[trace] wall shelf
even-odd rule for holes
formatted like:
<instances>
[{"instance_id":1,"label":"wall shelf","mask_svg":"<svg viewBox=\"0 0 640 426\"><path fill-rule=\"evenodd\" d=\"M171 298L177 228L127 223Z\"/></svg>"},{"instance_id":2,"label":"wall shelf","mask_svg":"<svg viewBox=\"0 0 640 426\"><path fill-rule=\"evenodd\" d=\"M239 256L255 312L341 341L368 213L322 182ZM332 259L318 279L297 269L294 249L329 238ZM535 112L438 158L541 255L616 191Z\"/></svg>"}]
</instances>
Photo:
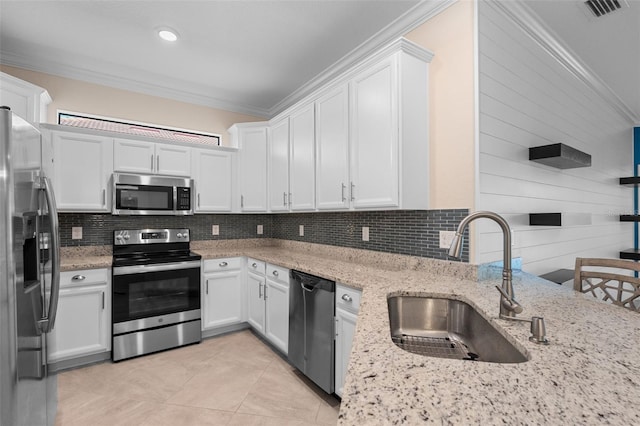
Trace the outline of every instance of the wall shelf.
<instances>
[{"instance_id":1,"label":"wall shelf","mask_svg":"<svg viewBox=\"0 0 640 426\"><path fill-rule=\"evenodd\" d=\"M620 259L625 259L629 260L640 261L640 249L638 249L631 248L619 252L619 255Z\"/></svg>"},{"instance_id":2,"label":"wall shelf","mask_svg":"<svg viewBox=\"0 0 640 426\"><path fill-rule=\"evenodd\" d=\"M619 215L621 216L619 218L621 222L640 222L640 215Z\"/></svg>"},{"instance_id":3,"label":"wall shelf","mask_svg":"<svg viewBox=\"0 0 640 426\"><path fill-rule=\"evenodd\" d=\"M623 177L619 178L619 184L622 185L633 186L637 186L640 182L640 177Z\"/></svg>"},{"instance_id":4,"label":"wall shelf","mask_svg":"<svg viewBox=\"0 0 640 426\"><path fill-rule=\"evenodd\" d=\"M562 213L529 213L529 226L562 226Z\"/></svg>"},{"instance_id":5,"label":"wall shelf","mask_svg":"<svg viewBox=\"0 0 640 426\"><path fill-rule=\"evenodd\" d=\"M578 150L562 143L553 144L529 148L529 160L544 164L553 167L561 169L567 169L585 167L591 167L591 155Z\"/></svg>"}]
</instances>

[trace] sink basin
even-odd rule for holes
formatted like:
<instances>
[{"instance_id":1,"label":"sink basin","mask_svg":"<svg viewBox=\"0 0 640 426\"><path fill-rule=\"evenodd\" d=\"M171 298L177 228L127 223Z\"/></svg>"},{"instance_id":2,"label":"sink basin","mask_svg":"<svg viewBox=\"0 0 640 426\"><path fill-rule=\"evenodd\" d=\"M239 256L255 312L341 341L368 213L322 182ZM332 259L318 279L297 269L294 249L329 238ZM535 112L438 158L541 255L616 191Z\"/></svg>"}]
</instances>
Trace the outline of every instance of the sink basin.
<instances>
[{"instance_id":1,"label":"sink basin","mask_svg":"<svg viewBox=\"0 0 640 426\"><path fill-rule=\"evenodd\" d=\"M427 356L499 363L518 363L528 361L528 357L511 343L481 315L470 305L462 301L447 298L408 296L394 296L388 298L388 306L391 336L394 344L407 351Z\"/></svg>"}]
</instances>

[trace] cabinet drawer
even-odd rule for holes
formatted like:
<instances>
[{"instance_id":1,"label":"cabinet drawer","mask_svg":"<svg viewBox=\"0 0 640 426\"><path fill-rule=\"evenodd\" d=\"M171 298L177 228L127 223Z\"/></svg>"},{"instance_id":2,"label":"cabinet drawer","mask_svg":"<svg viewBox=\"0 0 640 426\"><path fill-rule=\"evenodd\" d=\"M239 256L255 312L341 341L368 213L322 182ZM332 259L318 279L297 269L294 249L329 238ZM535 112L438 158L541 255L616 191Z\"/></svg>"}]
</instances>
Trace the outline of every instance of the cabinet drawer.
<instances>
[{"instance_id":1,"label":"cabinet drawer","mask_svg":"<svg viewBox=\"0 0 640 426\"><path fill-rule=\"evenodd\" d=\"M68 287L73 287L81 285L104 284L108 282L110 273L110 269L91 269L89 270L84 270L66 271L60 273L60 284L61 288Z\"/></svg>"},{"instance_id":2,"label":"cabinet drawer","mask_svg":"<svg viewBox=\"0 0 640 426\"><path fill-rule=\"evenodd\" d=\"M242 258L238 257L233 258L209 259L204 261L203 268L204 272L211 272L220 271L241 269Z\"/></svg>"},{"instance_id":3,"label":"cabinet drawer","mask_svg":"<svg viewBox=\"0 0 640 426\"><path fill-rule=\"evenodd\" d=\"M362 293L361 290L355 289L338 283L336 286L336 308L341 308L356 313L358 312Z\"/></svg>"},{"instance_id":4,"label":"cabinet drawer","mask_svg":"<svg viewBox=\"0 0 640 426\"><path fill-rule=\"evenodd\" d=\"M248 271L256 273L256 274L265 275L266 269L266 263L257 259L249 258L247 260L247 269Z\"/></svg>"},{"instance_id":5,"label":"cabinet drawer","mask_svg":"<svg viewBox=\"0 0 640 426\"><path fill-rule=\"evenodd\" d=\"M278 282L288 285L289 283L289 270L272 264L266 264L266 274L267 278L271 279Z\"/></svg>"}]
</instances>

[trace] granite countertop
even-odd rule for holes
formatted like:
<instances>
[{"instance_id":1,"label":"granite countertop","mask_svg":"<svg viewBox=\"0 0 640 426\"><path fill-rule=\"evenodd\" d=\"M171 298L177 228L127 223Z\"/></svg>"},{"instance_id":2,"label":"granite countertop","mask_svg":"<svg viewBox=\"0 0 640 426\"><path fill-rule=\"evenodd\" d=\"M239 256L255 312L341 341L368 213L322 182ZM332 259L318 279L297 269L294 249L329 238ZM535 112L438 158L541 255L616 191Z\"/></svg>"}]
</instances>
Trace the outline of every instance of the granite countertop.
<instances>
[{"instance_id":1,"label":"granite countertop","mask_svg":"<svg viewBox=\"0 0 640 426\"><path fill-rule=\"evenodd\" d=\"M356 331L338 421L338 425L389 424L640 424L640 314L599 301L591 296L575 292L569 286L561 286L520 271L514 271L514 289L516 297L526 310L518 317L544 316L550 345L540 346L529 341L529 324L498 320L499 295L494 286L501 284L499 279L476 280L478 272L473 265L340 248L318 249L318 245L289 242L275 246L253 245L219 245L193 242L191 247L205 259L238 256L248 256L285 267L323 276L363 290ZM506 337L529 356L529 362L514 364L501 364L452 360L415 355L396 347L390 339L386 297L398 294L447 296L467 302L478 310ZM63 255L63 265L82 265L65 260Z\"/></svg>"}]
</instances>

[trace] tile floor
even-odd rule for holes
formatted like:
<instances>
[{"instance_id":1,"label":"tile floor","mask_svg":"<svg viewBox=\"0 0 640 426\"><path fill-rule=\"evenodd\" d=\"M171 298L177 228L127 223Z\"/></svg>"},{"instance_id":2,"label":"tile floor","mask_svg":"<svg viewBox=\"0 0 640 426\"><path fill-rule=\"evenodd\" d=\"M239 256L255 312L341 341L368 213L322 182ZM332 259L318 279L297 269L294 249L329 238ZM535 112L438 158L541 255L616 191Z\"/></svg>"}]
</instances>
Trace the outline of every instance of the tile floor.
<instances>
[{"instance_id":1,"label":"tile floor","mask_svg":"<svg viewBox=\"0 0 640 426\"><path fill-rule=\"evenodd\" d=\"M60 373L58 377L58 411L55 426L112 426L119 425L160 426L252 425L269 426L336 425L340 401L326 394L292 367L250 331L247 330L205 340L199 344L116 363L109 362Z\"/></svg>"}]
</instances>

